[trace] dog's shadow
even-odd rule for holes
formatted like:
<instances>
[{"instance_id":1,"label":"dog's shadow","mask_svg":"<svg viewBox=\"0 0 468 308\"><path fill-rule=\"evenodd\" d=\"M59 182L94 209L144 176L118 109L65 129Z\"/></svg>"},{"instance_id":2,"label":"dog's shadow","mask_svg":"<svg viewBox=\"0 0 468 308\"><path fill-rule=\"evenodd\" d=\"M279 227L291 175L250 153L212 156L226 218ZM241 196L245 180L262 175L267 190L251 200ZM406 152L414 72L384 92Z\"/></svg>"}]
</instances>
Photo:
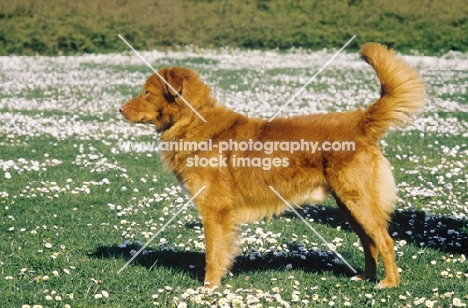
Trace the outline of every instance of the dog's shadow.
<instances>
[{"instance_id":1,"label":"dog's shadow","mask_svg":"<svg viewBox=\"0 0 468 308\"><path fill-rule=\"evenodd\" d=\"M428 214L421 211L396 211L389 227L390 233L395 240L404 240L408 243L423 248L429 248L449 253L465 253L468 246L468 232L466 224L462 221L442 216ZM348 276L352 274L349 268L337 260L336 256L331 252L320 250L306 250L299 244L291 243L288 247L288 253L256 252L245 253L237 257L231 271L235 275L243 274L253 271L285 271L292 268L314 273L331 272L338 276L343 275ZM169 268L178 272L182 272L202 282L205 271L205 254L201 252L187 251L177 251L165 246L154 249L148 248L135 259L133 263L147 268L160 267ZM304 208L301 214L314 218L314 221L335 228L340 227L343 232L353 232L337 208L315 206ZM135 251L139 250L142 244L134 243L128 243L124 245L104 246L98 247L95 252L89 253L90 257L99 259L112 258L123 258L128 260ZM287 212L285 216L291 219L298 219L293 213ZM187 225L188 229L194 225Z\"/></svg>"},{"instance_id":2,"label":"dog's shadow","mask_svg":"<svg viewBox=\"0 0 468 308\"><path fill-rule=\"evenodd\" d=\"M351 275L350 270L344 265L339 263L333 253L321 250L310 252L301 251L301 245L295 245L291 244L288 248L289 252L285 253L277 253L267 252L261 253L254 251L237 256L230 272L234 275L245 274L249 272L268 271L287 271L292 268L301 270L305 272L321 273L322 272L332 272L336 275ZM205 274L205 253L192 251L175 251L167 248L152 250L148 248L134 259L132 263L150 269L154 267L161 267L173 269L177 272L182 272L202 282ZM128 260L135 251L139 250L141 245L132 244L125 247L119 245L98 247L96 251L88 254L89 257L100 259L111 258L124 258Z\"/></svg>"},{"instance_id":3,"label":"dog's shadow","mask_svg":"<svg viewBox=\"0 0 468 308\"><path fill-rule=\"evenodd\" d=\"M468 245L468 225L465 220L439 215L435 215L416 210L398 210L393 213L392 220L389 225L389 233L394 240L404 240L409 244L423 248L427 248L436 250L447 253L466 254ZM352 232L352 229L341 214L338 208L317 206L312 207L305 207L304 209L315 221L333 228L341 227L342 230ZM286 215L290 218L296 218L293 213L287 212Z\"/></svg>"}]
</instances>

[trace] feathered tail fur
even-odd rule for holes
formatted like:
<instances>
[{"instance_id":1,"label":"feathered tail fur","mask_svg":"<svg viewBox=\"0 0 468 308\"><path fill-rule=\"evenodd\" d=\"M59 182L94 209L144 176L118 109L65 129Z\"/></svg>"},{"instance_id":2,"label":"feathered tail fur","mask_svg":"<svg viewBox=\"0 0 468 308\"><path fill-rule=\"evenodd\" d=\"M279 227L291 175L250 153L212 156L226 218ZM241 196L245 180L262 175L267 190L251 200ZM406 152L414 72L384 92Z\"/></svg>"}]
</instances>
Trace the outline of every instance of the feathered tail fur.
<instances>
[{"instance_id":1,"label":"feathered tail fur","mask_svg":"<svg viewBox=\"0 0 468 308\"><path fill-rule=\"evenodd\" d=\"M420 112L425 103L425 87L423 81L416 71L407 65L405 61L395 56L395 51L386 49L388 47L375 43L366 43L362 48L360 52L361 57L375 69L381 84L381 98L366 109L365 128L366 134L373 136L376 140L381 138L388 128L395 125L403 126L411 123L411 115L416 114Z\"/></svg>"}]
</instances>

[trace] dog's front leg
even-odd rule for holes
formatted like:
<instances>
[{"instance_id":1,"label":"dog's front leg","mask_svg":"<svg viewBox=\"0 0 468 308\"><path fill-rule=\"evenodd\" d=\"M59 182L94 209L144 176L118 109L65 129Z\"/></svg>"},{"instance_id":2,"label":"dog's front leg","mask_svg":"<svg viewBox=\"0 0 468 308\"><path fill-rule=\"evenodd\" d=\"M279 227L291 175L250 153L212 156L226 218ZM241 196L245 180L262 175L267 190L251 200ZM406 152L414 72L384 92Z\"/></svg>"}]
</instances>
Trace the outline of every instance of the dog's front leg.
<instances>
[{"instance_id":1,"label":"dog's front leg","mask_svg":"<svg viewBox=\"0 0 468 308\"><path fill-rule=\"evenodd\" d=\"M221 284L221 280L232 265L236 253L238 249L237 240L237 229L234 223L233 214L231 210L223 209L217 209L208 212L202 213L202 217L204 229L206 248L206 271L205 275L204 286L211 288L219 286Z\"/></svg>"}]
</instances>

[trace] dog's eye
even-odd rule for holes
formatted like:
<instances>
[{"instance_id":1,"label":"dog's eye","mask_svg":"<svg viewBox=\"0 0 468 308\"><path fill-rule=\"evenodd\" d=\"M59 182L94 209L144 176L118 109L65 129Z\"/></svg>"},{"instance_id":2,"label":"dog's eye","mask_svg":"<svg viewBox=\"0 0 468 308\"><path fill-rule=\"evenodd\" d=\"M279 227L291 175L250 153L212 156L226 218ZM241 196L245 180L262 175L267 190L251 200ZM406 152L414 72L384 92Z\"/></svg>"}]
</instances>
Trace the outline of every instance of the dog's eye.
<instances>
[{"instance_id":1,"label":"dog's eye","mask_svg":"<svg viewBox=\"0 0 468 308\"><path fill-rule=\"evenodd\" d=\"M147 90L145 90L144 93L146 95L148 95L150 92Z\"/></svg>"}]
</instances>

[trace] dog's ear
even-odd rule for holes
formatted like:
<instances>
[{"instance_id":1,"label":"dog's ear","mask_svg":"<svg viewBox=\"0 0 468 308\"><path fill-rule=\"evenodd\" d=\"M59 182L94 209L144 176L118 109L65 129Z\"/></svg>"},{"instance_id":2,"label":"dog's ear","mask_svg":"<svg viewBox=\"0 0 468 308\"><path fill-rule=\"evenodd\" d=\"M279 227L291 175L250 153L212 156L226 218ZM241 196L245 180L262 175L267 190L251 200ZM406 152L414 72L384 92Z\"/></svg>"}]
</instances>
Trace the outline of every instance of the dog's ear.
<instances>
[{"instance_id":1,"label":"dog's ear","mask_svg":"<svg viewBox=\"0 0 468 308\"><path fill-rule=\"evenodd\" d=\"M166 78L167 82L171 85L171 87L167 86L167 91L173 96L177 96L177 93L181 94L183 89L183 81L185 77L181 68L173 68L168 71L167 74Z\"/></svg>"}]
</instances>

